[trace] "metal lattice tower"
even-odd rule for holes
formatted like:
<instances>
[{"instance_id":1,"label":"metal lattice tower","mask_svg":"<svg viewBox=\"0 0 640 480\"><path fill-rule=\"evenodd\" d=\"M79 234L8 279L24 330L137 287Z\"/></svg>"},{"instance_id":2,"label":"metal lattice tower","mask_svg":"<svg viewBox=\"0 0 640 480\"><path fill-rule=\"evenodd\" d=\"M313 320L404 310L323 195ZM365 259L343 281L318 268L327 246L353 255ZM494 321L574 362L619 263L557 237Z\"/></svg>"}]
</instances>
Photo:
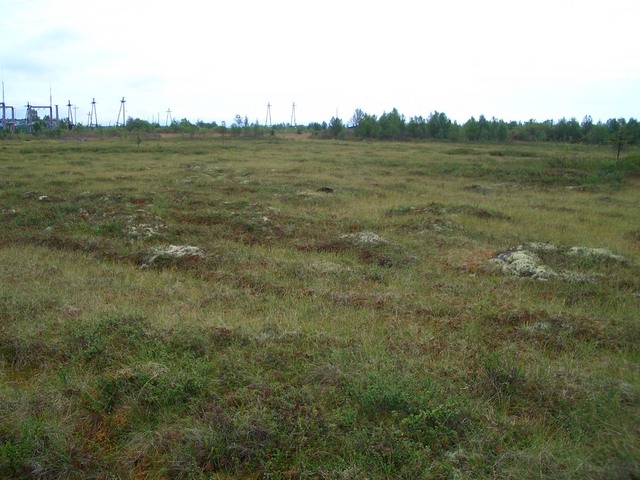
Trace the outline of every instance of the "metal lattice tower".
<instances>
[{"instance_id":1,"label":"metal lattice tower","mask_svg":"<svg viewBox=\"0 0 640 480\"><path fill-rule=\"evenodd\" d=\"M94 97L91 104L92 105L91 109L89 113L89 126L90 128L99 126L98 124L96 106L96 102Z\"/></svg>"},{"instance_id":2,"label":"metal lattice tower","mask_svg":"<svg viewBox=\"0 0 640 480\"><path fill-rule=\"evenodd\" d=\"M3 128L5 127L6 119L6 112L5 95L4 80L2 77L2 122Z\"/></svg>"},{"instance_id":3,"label":"metal lattice tower","mask_svg":"<svg viewBox=\"0 0 640 480\"><path fill-rule=\"evenodd\" d=\"M70 101L69 99L67 104L68 110L67 116L68 124L68 128L71 129L75 123L72 109L72 105Z\"/></svg>"},{"instance_id":4,"label":"metal lattice tower","mask_svg":"<svg viewBox=\"0 0 640 480\"><path fill-rule=\"evenodd\" d=\"M267 105L267 112L265 124L267 126L272 126L271 109L271 105L269 102Z\"/></svg>"},{"instance_id":5,"label":"metal lattice tower","mask_svg":"<svg viewBox=\"0 0 640 480\"><path fill-rule=\"evenodd\" d=\"M126 125L125 106L126 102L124 96L121 101L121 104L116 123L116 127L119 126L120 117L122 114L122 126Z\"/></svg>"},{"instance_id":6,"label":"metal lattice tower","mask_svg":"<svg viewBox=\"0 0 640 480\"><path fill-rule=\"evenodd\" d=\"M291 121L291 125L295 127L296 125L296 115L295 110L296 106L295 102L293 102L292 107Z\"/></svg>"},{"instance_id":7,"label":"metal lattice tower","mask_svg":"<svg viewBox=\"0 0 640 480\"><path fill-rule=\"evenodd\" d=\"M165 122L165 126L168 126L173 123L173 120L171 114L171 109L169 108L166 112L167 114Z\"/></svg>"}]
</instances>

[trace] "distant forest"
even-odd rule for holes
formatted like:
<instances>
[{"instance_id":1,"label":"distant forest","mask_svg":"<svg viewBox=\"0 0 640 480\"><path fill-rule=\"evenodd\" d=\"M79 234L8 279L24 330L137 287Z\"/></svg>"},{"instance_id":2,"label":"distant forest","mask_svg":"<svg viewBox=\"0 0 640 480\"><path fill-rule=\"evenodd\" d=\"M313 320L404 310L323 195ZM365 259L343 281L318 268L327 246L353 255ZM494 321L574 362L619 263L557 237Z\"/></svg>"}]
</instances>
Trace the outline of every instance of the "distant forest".
<instances>
[{"instance_id":1,"label":"distant forest","mask_svg":"<svg viewBox=\"0 0 640 480\"><path fill-rule=\"evenodd\" d=\"M427 117L415 116L408 119L394 108L378 117L357 109L348 121L334 117L329 122L311 123L306 126L283 124L272 126L263 126L256 123L249 123L247 118L236 114L235 121L228 127L225 122L218 124L199 121L193 124L186 119L175 121L166 128L175 132L182 132L215 129L219 132L247 136L263 135L267 132L274 133L274 129L293 128L300 133L308 132L320 138L343 138L390 140L427 140L496 142L515 141L634 145L640 145L640 123L633 118L627 120L623 118L594 122L589 115L580 122L574 118L542 121L530 120L526 122L506 121L494 118L488 119L481 115L476 120L473 116L463 124L451 120L442 112L433 112ZM127 128L131 130L146 130L161 127L156 124L150 124L143 120L130 118L127 123Z\"/></svg>"},{"instance_id":2,"label":"distant forest","mask_svg":"<svg viewBox=\"0 0 640 480\"><path fill-rule=\"evenodd\" d=\"M449 141L500 142L509 141L602 144L616 145L618 149L631 145L640 145L640 123L635 119L613 118L606 121L594 122L590 116L585 116L580 122L574 118L568 119L537 121L533 119L525 122L500 120L495 118L487 119L483 114L477 119L473 117L461 124L448 118L445 113L435 111L426 117L415 116L408 119L395 108L378 116L357 109L348 121L334 117L328 122L314 122L306 126L286 124L264 125L249 123L248 118L237 115L231 124L199 121L193 123L185 118L179 121L175 120L165 126L130 116L123 128L133 132L150 132L154 131L193 134L200 132L214 131L224 135L252 137L277 134L283 130L292 130L298 133L308 133L319 138L395 140L434 140ZM53 130L46 128L46 119L38 119L29 131L37 135L56 136L70 127L65 119ZM85 130L87 126L75 125L71 128ZM115 132L119 127L111 127L103 130ZM8 132L0 129L0 136L7 136Z\"/></svg>"},{"instance_id":3,"label":"distant forest","mask_svg":"<svg viewBox=\"0 0 640 480\"><path fill-rule=\"evenodd\" d=\"M347 125L343 125L340 119L333 118L328 125L311 124L308 128L321 134L326 129L330 136L350 135L362 139L379 139L388 140L421 139L460 141L519 141L575 143L640 145L640 125L637 120L620 118L596 123L587 115L580 123L574 118L557 120L518 122L514 121L508 122L494 118L488 119L482 115L476 120L473 116L463 124L450 120L445 113L435 111L426 118L419 116L412 117L408 120L395 109L378 117L357 109Z\"/></svg>"}]
</instances>

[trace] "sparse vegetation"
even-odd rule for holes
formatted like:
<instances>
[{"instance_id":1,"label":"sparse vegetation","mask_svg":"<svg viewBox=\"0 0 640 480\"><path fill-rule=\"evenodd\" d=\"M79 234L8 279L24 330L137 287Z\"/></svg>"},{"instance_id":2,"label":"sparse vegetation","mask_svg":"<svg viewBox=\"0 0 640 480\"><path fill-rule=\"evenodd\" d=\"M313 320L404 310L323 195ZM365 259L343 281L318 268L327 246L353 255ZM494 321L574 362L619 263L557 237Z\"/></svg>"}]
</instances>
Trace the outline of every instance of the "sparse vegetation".
<instances>
[{"instance_id":1,"label":"sparse vegetation","mask_svg":"<svg viewBox=\"0 0 640 480\"><path fill-rule=\"evenodd\" d=\"M150 136L142 124L143 141L132 135L53 139L6 138L0 145L0 475L4 478L268 478L276 479L501 478L638 478L640 474L640 333L639 152L631 144L618 161L611 146L491 143L350 142L264 136ZM518 252L536 263L522 274L495 265ZM439 114L431 127L438 133L447 124ZM392 111L384 121L397 126L402 117ZM361 114L362 126L376 127L367 114Z\"/></svg>"}]
</instances>

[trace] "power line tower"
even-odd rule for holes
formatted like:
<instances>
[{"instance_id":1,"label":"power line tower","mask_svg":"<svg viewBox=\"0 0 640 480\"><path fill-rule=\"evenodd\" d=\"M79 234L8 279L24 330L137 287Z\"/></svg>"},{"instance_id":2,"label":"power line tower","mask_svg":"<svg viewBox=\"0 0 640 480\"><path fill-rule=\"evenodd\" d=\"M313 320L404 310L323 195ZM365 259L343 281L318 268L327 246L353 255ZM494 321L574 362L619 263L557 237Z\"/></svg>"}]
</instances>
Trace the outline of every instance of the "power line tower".
<instances>
[{"instance_id":1,"label":"power line tower","mask_svg":"<svg viewBox=\"0 0 640 480\"><path fill-rule=\"evenodd\" d=\"M2 124L3 128L5 128L6 120L6 114L5 93L3 73L2 71L2 73Z\"/></svg>"},{"instance_id":2,"label":"power line tower","mask_svg":"<svg viewBox=\"0 0 640 480\"><path fill-rule=\"evenodd\" d=\"M267 112L265 124L267 126L272 126L271 109L271 105L269 102L267 105Z\"/></svg>"},{"instance_id":3,"label":"power line tower","mask_svg":"<svg viewBox=\"0 0 640 480\"><path fill-rule=\"evenodd\" d=\"M171 114L171 109L169 108L166 112L167 114L165 122L165 126L168 126L173 123L173 120Z\"/></svg>"},{"instance_id":4,"label":"power line tower","mask_svg":"<svg viewBox=\"0 0 640 480\"><path fill-rule=\"evenodd\" d=\"M72 129L74 125L74 120L72 108L72 105L69 99L67 104L68 110L68 129Z\"/></svg>"},{"instance_id":5,"label":"power line tower","mask_svg":"<svg viewBox=\"0 0 640 480\"><path fill-rule=\"evenodd\" d=\"M291 121L291 125L295 127L296 125L296 116L295 109L296 105L294 101L292 105Z\"/></svg>"},{"instance_id":6,"label":"power line tower","mask_svg":"<svg viewBox=\"0 0 640 480\"><path fill-rule=\"evenodd\" d=\"M96 103L95 98L93 98L91 104L92 105L91 109L89 113L89 126L90 128L94 127L98 127L97 113L96 108Z\"/></svg>"},{"instance_id":7,"label":"power line tower","mask_svg":"<svg viewBox=\"0 0 640 480\"><path fill-rule=\"evenodd\" d=\"M29 102L27 102L26 109L26 120L28 125L31 125L34 115L34 111L32 108L32 107Z\"/></svg>"},{"instance_id":8,"label":"power line tower","mask_svg":"<svg viewBox=\"0 0 640 480\"><path fill-rule=\"evenodd\" d=\"M50 102L49 106L50 114L48 122L48 126L51 130L52 129L54 125L53 116L53 111L52 94L51 79L50 81Z\"/></svg>"},{"instance_id":9,"label":"power line tower","mask_svg":"<svg viewBox=\"0 0 640 480\"><path fill-rule=\"evenodd\" d=\"M124 96L121 101L121 104L116 123L116 127L119 126L120 117L122 114L122 126L124 127L126 124L125 108L125 104L126 102Z\"/></svg>"}]
</instances>

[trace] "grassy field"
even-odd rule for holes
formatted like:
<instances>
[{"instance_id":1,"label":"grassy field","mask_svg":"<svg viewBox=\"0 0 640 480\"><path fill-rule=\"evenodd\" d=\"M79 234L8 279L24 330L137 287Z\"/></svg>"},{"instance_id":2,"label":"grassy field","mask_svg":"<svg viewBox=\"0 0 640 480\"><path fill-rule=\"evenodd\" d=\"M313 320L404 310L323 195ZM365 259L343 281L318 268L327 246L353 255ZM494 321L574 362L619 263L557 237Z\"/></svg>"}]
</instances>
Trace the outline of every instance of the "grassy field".
<instances>
[{"instance_id":1,"label":"grassy field","mask_svg":"<svg viewBox=\"0 0 640 480\"><path fill-rule=\"evenodd\" d=\"M4 142L0 144L0 477L5 478L423 479L432 478L640 478L640 152L632 149L617 163L610 148L539 144L363 143L293 139L149 138L92 138Z\"/></svg>"}]
</instances>

